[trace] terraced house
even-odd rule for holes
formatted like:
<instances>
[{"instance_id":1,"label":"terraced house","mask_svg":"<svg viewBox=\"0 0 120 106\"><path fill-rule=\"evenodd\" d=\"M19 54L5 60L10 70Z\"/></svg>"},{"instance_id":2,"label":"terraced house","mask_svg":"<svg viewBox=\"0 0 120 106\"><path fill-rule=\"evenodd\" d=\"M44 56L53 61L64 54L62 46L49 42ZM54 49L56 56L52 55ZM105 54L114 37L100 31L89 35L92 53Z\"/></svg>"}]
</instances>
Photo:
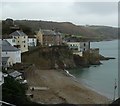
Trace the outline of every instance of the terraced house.
<instances>
[{"instance_id":1,"label":"terraced house","mask_svg":"<svg viewBox=\"0 0 120 106\"><path fill-rule=\"evenodd\" d=\"M40 29L36 36L36 37L41 45L46 46L60 45L62 44L62 37L61 33L57 32L56 32L53 30L42 30Z\"/></svg>"}]
</instances>

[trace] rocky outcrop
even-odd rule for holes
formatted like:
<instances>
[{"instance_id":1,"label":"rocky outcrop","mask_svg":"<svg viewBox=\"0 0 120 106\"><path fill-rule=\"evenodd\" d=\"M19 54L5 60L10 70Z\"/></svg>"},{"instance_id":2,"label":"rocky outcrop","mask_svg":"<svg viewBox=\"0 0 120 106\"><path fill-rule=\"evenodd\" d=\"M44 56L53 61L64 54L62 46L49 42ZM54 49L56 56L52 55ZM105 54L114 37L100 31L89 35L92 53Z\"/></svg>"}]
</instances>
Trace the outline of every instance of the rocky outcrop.
<instances>
[{"instance_id":1,"label":"rocky outcrop","mask_svg":"<svg viewBox=\"0 0 120 106\"><path fill-rule=\"evenodd\" d=\"M76 67L76 65L73 59L73 54L71 50L68 50L70 49L66 46L55 46L51 47L39 47L23 54L22 55L22 61L25 63L29 63L34 64L42 69L51 69L58 68L62 69L67 68L72 68Z\"/></svg>"},{"instance_id":2,"label":"rocky outcrop","mask_svg":"<svg viewBox=\"0 0 120 106\"><path fill-rule=\"evenodd\" d=\"M65 69L79 67L89 67L91 65L99 65L101 64L100 60L106 60L113 59L115 58L105 57L101 55L100 56L98 50L94 50L91 52L87 52L89 51L84 52L82 57L81 57L78 55L73 54L71 50L66 46L53 46L51 47L36 47L36 50L35 48L27 52L22 54L22 62L29 64L34 64L42 69Z\"/></svg>"},{"instance_id":3,"label":"rocky outcrop","mask_svg":"<svg viewBox=\"0 0 120 106\"><path fill-rule=\"evenodd\" d=\"M106 60L115 59L117 58L111 57L105 57L101 55L99 55L100 57L99 56L100 60Z\"/></svg>"}]
</instances>

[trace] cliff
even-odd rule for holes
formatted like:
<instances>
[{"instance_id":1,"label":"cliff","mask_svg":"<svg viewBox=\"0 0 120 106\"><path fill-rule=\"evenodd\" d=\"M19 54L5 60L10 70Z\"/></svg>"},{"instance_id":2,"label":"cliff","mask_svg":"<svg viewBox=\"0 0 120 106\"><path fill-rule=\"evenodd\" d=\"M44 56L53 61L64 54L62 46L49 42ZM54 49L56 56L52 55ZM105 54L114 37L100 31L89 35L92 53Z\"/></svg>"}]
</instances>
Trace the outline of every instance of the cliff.
<instances>
[{"instance_id":1,"label":"cliff","mask_svg":"<svg viewBox=\"0 0 120 106\"><path fill-rule=\"evenodd\" d=\"M51 69L58 68L62 69L67 68L71 68L76 67L76 65L74 61L72 51L70 50L69 49L67 46L55 46L51 47L37 47L33 49L28 52L22 54L22 62L27 63L34 64L40 68L43 69Z\"/></svg>"},{"instance_id":2,"label":"cliff","mask_svg":"<svg viewBox=\"0 0 120 106\"><path fill-rule=\"evenodd\" d=\"M71 50L67 47L69 46L53 46L51 47L37 47L32 49L28 52L22 54L22 62L25 63L34 64L40 68L43 69L56 69L54 68L60 69L80 67L87 67L91 65L97 65L101 64L100 61L100 57L98 49L96 50L92 50L92 52L91 53L87 51L85 52L84 53L83 57L81 57L78 55L73 54Z\"/></svg>"}]
</instances>

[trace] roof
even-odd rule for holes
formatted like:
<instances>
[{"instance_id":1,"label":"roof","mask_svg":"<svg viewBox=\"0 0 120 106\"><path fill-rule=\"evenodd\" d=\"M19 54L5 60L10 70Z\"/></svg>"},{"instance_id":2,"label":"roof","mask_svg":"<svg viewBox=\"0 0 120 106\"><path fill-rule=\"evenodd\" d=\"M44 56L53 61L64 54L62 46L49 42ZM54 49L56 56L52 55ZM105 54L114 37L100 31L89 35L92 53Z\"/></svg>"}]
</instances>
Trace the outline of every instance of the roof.
<instances>
[{"instance_id":1,"label":"roof","mask_svg":"<svg viewBox=\"0 0 120 106\"><path fill-rule=\"evenodd\" d=\"M8 75L14 78L18 77L19 76L23 74L17 71L15 71L11 73Z\"/></svg>"},{"instance_id":2,"label":"roof","mask_svg":"<svg viewBox=\"0 0 120 106\"><path fill-rule=\"evenodd\" d=\"M28 35L28 38L36 38L35 35Z\"/></svg>"},{"instance_id":3,"label":"roof","mask_svg":"<svg viewBox=\"0 0 120 106\"><path fill-rule=\"evenodd\" d=\"M45 30L39 30L44 34L42 35L54 36L61 35L61 33L57 32L56 32L53 30L47 30L43 29Z\"/></svg>"},{"instance_id":4,"label":"roof","mask_svg":"<svg viewBox=\"0 0 120 106\"><path fill-rule=\"evenodd\" d=\"M2 62L7 62L10 57L2 57Z\"/></svg>"},{"instance_id":5,"label":"roof","mask_svg":"<svg viewBox=\"0 0 120 106\"><path fill-rule=\"evenodd\" d=\"M19 51L19 49L15 47L14 47L6 40L2 40L2 51Z\"/></svg>"},{"instance_id":6,"label":"roof","mask_svg":"<svg viewBox=\"0 0 120 106\"><path fill-rule=\"evenodd\" d=\"M45 35L56 35L55 31L49 30L42 30L42 33Z\"/></svg>"},{"instance_id":7,"label":"roof","mask_svg":"<svg viewBox=\"0 0 120 106\"><path fill-rule=\"evenodd\" d=\"M71 37L67 37L69 38L65 38L65 41L70 42L89 42L89 40L84 38Z\"/></svg>"},{"instance_id":8,"label":"roof","mask_svg":"<svg viewBox=\"0 0 120 106\"><path fill-rule=\"evenodd\" d=\"M20 30L16 30L16 31L10 34L9 36L27 36L24 32Z\"/></svg>"}]
</instances>

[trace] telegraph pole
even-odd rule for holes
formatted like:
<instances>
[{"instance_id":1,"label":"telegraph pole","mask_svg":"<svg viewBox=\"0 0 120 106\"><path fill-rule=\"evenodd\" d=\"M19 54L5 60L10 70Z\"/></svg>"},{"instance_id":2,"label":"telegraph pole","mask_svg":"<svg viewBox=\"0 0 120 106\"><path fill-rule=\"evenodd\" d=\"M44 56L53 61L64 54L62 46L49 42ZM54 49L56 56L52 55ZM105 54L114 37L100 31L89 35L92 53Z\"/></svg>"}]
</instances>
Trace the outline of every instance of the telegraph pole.
<instances>
[{"instance_id":1,"label":"telegraph pole","mask_svg":"<svg viewBox=\"0 0 120 106\"><path fill-rule=\"evenodd\" d=\"M117 87L116 80L115 78L114 90L114 96L113 101L115 101L116 91Z\"/></svg>"}]
</instances>

